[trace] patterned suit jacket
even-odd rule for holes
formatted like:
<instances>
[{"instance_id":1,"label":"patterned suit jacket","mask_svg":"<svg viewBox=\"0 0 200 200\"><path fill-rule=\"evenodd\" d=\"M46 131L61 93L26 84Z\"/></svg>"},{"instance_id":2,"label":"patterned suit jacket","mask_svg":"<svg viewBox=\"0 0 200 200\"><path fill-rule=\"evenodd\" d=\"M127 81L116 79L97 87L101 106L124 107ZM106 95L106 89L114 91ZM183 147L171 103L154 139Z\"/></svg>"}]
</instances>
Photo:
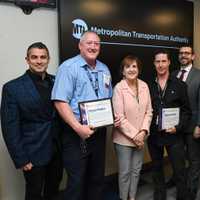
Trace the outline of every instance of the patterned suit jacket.
<instances>
[{"instance_id":1,"label":"patterned suit jacket","mask_svg":"<svg viewBox=\"0 0 200 200\"><path fill-rule=\"evenodd\" d=\"M52 153L52 128L54 124L56 115L53 106L51 110L46 107L29 75L26 72L25 74L16 79L11 81L7 83L3 86L2 94L1 109L1 124L3 136L9 152L17 169L30 162L37 166L45 165L50 160ZM51 79L53 84L54 77L50 75Z\"/></svg>"}]
</instances>

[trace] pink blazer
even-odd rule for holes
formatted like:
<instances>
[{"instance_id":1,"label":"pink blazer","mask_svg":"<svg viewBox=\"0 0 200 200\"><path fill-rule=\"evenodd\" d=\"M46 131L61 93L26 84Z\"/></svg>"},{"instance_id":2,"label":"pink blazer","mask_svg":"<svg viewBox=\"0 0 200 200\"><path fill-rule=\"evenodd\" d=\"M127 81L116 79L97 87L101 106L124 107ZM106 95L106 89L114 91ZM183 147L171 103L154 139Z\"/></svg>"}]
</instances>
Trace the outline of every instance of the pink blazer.
<instances>
[{"instance_id":1,"label":"pink blazer","mask_svg":"<svg viewBox=\"0 0 200 200\"><path fill-rule=\"evenodd\" d=\"M118 128L113 128L113 142L119 144L129 146L135 146L131 140L130 138L132 138L142 129L146 129L149 133L149 129L152 117L152 111L151 100L148 86L145 82L139 79L138 80L138 91L139 103L137 100L135 95L131 89L129 87L126 81L122 80L115 86L113 94L113 99L112 97L114 111L115 115L118 115L120 119L120 127Z\"/></svg>"}]
</instances>

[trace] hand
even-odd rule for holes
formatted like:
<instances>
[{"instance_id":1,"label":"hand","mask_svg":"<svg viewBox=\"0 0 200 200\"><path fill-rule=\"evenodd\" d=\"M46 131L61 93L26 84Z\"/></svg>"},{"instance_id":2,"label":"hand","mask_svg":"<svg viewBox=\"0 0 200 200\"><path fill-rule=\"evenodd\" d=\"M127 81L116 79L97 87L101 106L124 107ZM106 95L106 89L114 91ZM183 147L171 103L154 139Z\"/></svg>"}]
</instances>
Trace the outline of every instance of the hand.
<instances>
[{"instance_id":1,"label":"hand","mask_svg":"<svg viewBox=\"0 0 200 200\"><path fill-rule=\"evenodd\" d=\"M146 135L146 131L144 130L140 130L136 136L135 137L142 142L144 142L145 137Z\"/></svg>"},{"instance_id":2,"label":"hand","mask_svg":"<svg viewBox=\"0 0 200 200\"><path fill-rule=\"evenodd\" d=\"M29 163L22 167L22 170L25 171L30 171L32 169L33 165L30 161Z\"/></svg>"},{"instance_id":3,"label":"hand","mask_svg":"<svg viewBox=\"0 0 200 200\"><path fill-rule=\"evenodd\" d=\"M193 137L196 139L200 138L200 130L199 126L196 126L193 133Z\"/></svg>"},{"instance_id":4,"label":"hand","mask_svg":"<svg viewBox=\"0 0 200 200\"><path fill-rule=\"evenodd\" d=\"M94 127L86 125L80 125L76 131L80 137L84 140L88 138L93 134L95 130L94 131Z\"/></svg>"},{"instance_id":5,"label":"hand","mask_svg":"<svg viewBox=\"0 0 200 200\"><path fill-rule=\"evenodd\" d=\"M139 131L135 137L133 139L134 145L135 143L137 147L141 149L142 148L144 147L144 140L146 135L146 131L144 130L140 130L142 131Z\"/></svg>"},{"instance_id":6,"label":"hand","mask_svg":"<svg viewBox=\"0 0 200 200\"><path fill-rule=\"evenodd\" d=\"M165 130L165 132L171 134L175 134L176 132L176 128L174 127L170 128L169 128Z\"/></svg>"},{"instance_id":7,"label":"hand","mask_svg":"<svg viewBox=\"0 0 200 200\"><path fill-rule=\"evenodd\" d=\"M120 126L120 119L118 115L115 115L114 123L114 127L119 128Z\"/></svg>"},{"instance_id":8,"label":"hand","mask_svg":"<svg viewBox=\"0 0 200 200\"><path fill-rule=\"evenodd\" d=\"M138 140L133 140L134 145L135 144L138 149L142 149L144 146L144 142L142 142Z\"/></svg>"}]
</instances>

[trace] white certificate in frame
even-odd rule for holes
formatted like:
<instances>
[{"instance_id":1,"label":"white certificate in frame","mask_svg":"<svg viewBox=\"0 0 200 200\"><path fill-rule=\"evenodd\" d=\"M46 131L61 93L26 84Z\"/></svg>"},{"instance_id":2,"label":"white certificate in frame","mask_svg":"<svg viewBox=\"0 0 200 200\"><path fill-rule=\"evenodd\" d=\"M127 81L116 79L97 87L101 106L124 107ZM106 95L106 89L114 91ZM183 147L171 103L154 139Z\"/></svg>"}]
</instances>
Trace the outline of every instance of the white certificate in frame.
<instances>
[{"instance_id":1,"label":"white certificate in frame","mask_svg":"<svg viewBox=\"0 0 200 200\"><path fill-rule=\"evenodd\" d=\"M180 108L176 107L177 108L162 108L162 120L161 129L163 130L174 127L179 124L180 114Z\"/></svg>"},{"instance_id":2,"label":"white certificate in frame","mask_svg":"<svg viewBox=\"0 0 200 200\"><path fill-rule=\"evenodd\" d=\"M113 125L114 121L113 107L112 104L111 98L104 98L106 99L101 99L89 101L79 102L79 107L81 123L85 125L90 125L94 127L95 128L109 126L109 125Z\"/></svg>"}]
</instances>

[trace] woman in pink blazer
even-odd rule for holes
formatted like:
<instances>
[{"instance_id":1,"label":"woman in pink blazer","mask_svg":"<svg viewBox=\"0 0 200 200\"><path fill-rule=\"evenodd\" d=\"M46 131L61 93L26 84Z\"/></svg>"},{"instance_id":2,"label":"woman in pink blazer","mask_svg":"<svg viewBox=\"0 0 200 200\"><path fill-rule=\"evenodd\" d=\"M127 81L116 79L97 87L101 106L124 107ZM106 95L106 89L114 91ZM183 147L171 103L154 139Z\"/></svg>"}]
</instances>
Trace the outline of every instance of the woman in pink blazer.
<instances>
[{"instance_id":1,"label":"woman in pink blazer","mask_svg":"<svg viewBox=\"0 0 200 200\"><path fill-rule=\"evenodd\" d=\"M143 153L144 141L149 131L149 127L151 122L152 116L152 109L150 96L148 87L146 83L138 78L138 76L141 70L141 64L140 60L136 57L130 55L125 57L122 61L121 66L121 71L123 78L119 83L115 86L113 96L113 102L114 112L116 116L119 116L120 122L120 126L113 129L113 140L115 147L116 153L118 158L119 176L119 184L120 198L123 200L135 200L136 192L143 161Z\"/></svg>"}]
</instances>

